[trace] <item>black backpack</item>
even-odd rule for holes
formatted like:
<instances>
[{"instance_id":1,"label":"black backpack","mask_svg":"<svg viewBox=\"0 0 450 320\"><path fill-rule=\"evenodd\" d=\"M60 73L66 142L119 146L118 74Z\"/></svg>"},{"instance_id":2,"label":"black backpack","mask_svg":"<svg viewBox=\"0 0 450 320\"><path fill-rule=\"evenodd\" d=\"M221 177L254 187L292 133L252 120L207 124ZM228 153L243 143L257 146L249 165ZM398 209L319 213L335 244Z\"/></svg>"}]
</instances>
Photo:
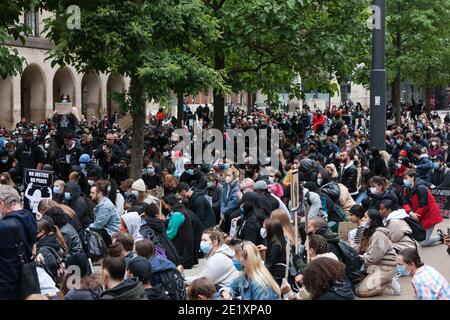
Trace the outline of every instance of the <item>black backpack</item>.
<instances>
[{"instance_id":1,"label":"black backpack","mask_svg":"<svg viewBox=\"0 0 450 320\"><path fill-rule=\"evenodd\" d=\"M57 284L61 284L63 280L66 273L66 269L65 264L63 260L59 254L54 248L47 246L43 246L38 249L37 254L41 254L44 259L44 264L40 266L46 271L55 282Z\"/></svg>"},{"instance_id":2,"label":"black backpack","mask_svg":"<svg viewBox=\"0 0 450 320\"><path fill-rule=\"evenodd\" d=\"M364 275L364 271L362 271L363 262L360 258L358 254L355 249L353 249L350 245L345 242L340 240L337 245L338 250L341 254L343 262L346 266L346 273L350 281L355 285L359 283L363 279Z\"/></svg>"},{"instance_id":3,"label":"black backpack","mask_svg":"<svg viewBox=\"0 0 450 320\"><path fill-rule=\"evenodd\" d=\"M94 231L90 230L83 230L83 234L82 241L83 248L88 258L89 258L94 262L98 261L106 255L107 248L105 243L103 239L100 234Z\"/></svg>"},{"instance_id":4,"label":"black backpack","mask_svg":"<svg viewBox=\"0 0 450 320\"><path fill-rule=\"evenodd\" d=\"M166 270L158 273L160 278L160 281L163 291L167 292L167 293L171 300L187 300L185 285L185 280L180 272L176 269L169 269L171 270Z\"/></svg>"},{"instance_id":5,"label":"black backpack","mask_svg":"<svg viewBox=\"0 0 450 320\"><path fill-rule=\"evenodd\" d=\"M426 238L426 232L419 222L408 216L404 220L409 226L413 232L408 236L415 240L419 242L424 241Z\"/></svg>"}]
</instances>

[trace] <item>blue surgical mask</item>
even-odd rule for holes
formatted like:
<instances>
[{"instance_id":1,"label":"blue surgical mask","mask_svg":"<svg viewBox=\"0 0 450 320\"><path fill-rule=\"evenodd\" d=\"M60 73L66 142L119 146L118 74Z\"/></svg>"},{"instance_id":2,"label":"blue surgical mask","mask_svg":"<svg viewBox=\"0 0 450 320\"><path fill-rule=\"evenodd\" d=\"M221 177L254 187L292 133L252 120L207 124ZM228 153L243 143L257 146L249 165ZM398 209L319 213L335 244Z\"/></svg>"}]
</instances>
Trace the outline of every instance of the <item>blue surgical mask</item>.
<instances>
[{"instance_id":1,"label":"blue surgical mask","mask_svg":"<svg viewBox=\"0 0 450 320\"><path fill-rule=\"evenodd\" d=\"M261 228L260 231L260 235L264 240L267 236L267 230L265 228Z\"/></svg>"},{"instance_id":2,"label":"blue surgical mask","mask_svg":"<svg viewBox=\"0 0 450 320\"><path fill-rule=\"evenodd\" d=\"M2 159L1 162L5 164L8 162L8 159Z\"/></svg>"},{"instance_id":3,"label":"blue surgical mask","mask_svg":"<svg viewBox=\"0 0 450 320\"><path fill-rule=\"evenodd\" d=\"M434 163L433 164L433 168L437 170L438 169L439 169L441 165L439 165L441 164L436 162Z\"/></svg>"},{"instance_id":4,"label":"blue surgical mask","mask_svg":"<svg viewBox=\"0 0 450 320\"><path fill-rule=\"evenodd\" d=\"M85 163L80 163L80 168L82 169L86 169L87 168L87 164Z\"/></svg>"},{"instance_id":5,"label":"blue surgical mask","mask_svg":"<svg viewBox=\"0 0 450 320\"><path fill-rule=\"evenodd\" d=\"M147 173L151 175L154 174L155 170L154 168L148 168L147 171Z\"/></svg>"},{"instance_id":6,"label":"blue surgical mask","mask_svg":"<svg viewBox=\"0 0 450 320\"><path fill-rule=\"evenodd\" d=\"M189 169L185 171L187 172L186 173L190 175L193 175L194 173L193 169Z\"/></svg>"},{"instance_id":7,"label":"blue surgical mask","mask_svg":"<svg viewBox=\"0 0 450 320\"><path fill-rule=\"evenodd\" d=\"M64 195L66 201L71 200L71 193L69 192L65 192Z\"/></svg>"},{"instance_id":8,"label":"blue surgical mask","mask_svg":"<svg viewBox=\"0 0 450 320\"><path fill-rule=\"evenodd\" d=\"M58 187L53 187L53 193L58 194L60 193L60 188Z\"/></svg>"},{"instance_id":9,"label":"blue surgical mask","mask_svg":"<svg viewBox=\"0 0 450 320\"><path fill-rule=\"evenodd\" d=\"M216 182L212 182L208 181L207 183L207 187L210 188L214 188L216 184L214 183Z\"/></svg>"},{"instance_id":10,"label":"blue surgical mask","mask_svg":"<svg viewBox=\"0 0 450 320\"><path fill-rule=\"evenodd\" d=\"M406 188L410 188L411 185L409 180L408 179L404 179L403 182L403 183Z\"/></svg>"},{"instance_id":11,"label":"blue surgical mask","mask_svg":"<svg viewBox=\"0 0 450 320\"><path fill-rule=\"evenodd\" d=\"M402 276L409 276L410 272L407 271L405 266L399 265L397 265L397 272Z\"/></svg>"},{"instance_id":12,"label":"blue surgical mask","mask_svg":"<svg viewBox=\"0 0 450 320\"><path fill-rule=\"evenodd\" d=\"M209 254L211 250L211 244L207 242L203 241L201 241L200 246L200 250L205 254Z\"/></svg>"},{"instance_id":13,"label":"blue surgical mask","mask_svg":"<svg viewBox=\"0 0 450 320\"><path fill-rule=\"evenodd\" d=\"M242 271L243 269L241 264L239 260L233 258L232 261L234 265L238 271Z\"/></svg>"}]
</instances>

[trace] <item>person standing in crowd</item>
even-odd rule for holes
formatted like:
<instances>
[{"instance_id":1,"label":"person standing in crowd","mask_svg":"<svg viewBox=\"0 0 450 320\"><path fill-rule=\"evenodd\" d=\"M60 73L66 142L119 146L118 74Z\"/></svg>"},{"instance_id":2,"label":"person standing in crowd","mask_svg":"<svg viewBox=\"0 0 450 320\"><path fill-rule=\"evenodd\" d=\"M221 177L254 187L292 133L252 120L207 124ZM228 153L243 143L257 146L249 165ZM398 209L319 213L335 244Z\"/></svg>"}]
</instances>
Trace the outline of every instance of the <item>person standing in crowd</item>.
<instances>
[{"instance_id":1,"label":"person standing in crowd","mask_svg":"<svg viewBox=\"0 0 450 320\"><path fill-rule=\"evenodd\" d=\"M223 188L221 183L220 185L217 175L214 173L209 173L206 178L207 180L207 187L205 195L211 201L212 209L213 209L216 220L216 226L220 221L220 212L221 200L223 193Z\"/></svg>"},{"instance_id":2,"label":"person standing in crowd","mask_svg":"<svg viewBox=\"0 0 450 320\"><path fill-rule=\"evenodd\" d=\"M15 157L18 163L17 166L17 174L19 177L23 177L23 170L28 169L34 169L41 170L45 162L45 158L46 158L44 150L33 140L33 133L29 130L25 130L22 134L22 142L19 144L15 153Z\"/></svg>"},{"instance_id":3,"label":"person standing in crowd","mask_svg":"<svg viewBox=\"0 0 450 320\"><path fill-rule=\"evenodd\" d=\"M108 192L107 189L109 184L108 181L100 180L95 183L95 185L91 189L90 195L92 200L97 204L94 209L94 219L93 223L88 227L91 229L99 233L105 242L108 247L111 243L111 236L119 231L120 223L119 216L114 205L107 197Z\"/></svg>"},{"instance_id":4,"label":"person standing in crowd","mask_svg":"<svg viewBox=\"0 0 450 320\"><path fill-rule=\"evenodd\" d=\"M416 300L450 300L450 286L445 277L432 267L424 264L416 250L409 248L407 248L400 251L397 258L398 269L403 275L412 277L411 283L414 289L414 295Z\"/></svg>"},{"instance_id":5,"label":"person standing in crowd","mask_svg":"<svg viewBox=\"0 0 450 320\"><path fill-rule=\"evenodd\" d=\"M422 247L428 247L440 242L442 243L444 239L442 232L438 232L438 235L433 236L433 231L436 225L442 222L442 216L435 199L426 185L419 177L417 172L413 170L407 170L404 176L405 195L403 208L415 219L420 222L422 226L426 231L426 239L420 243Z\"/></svg>"},{"instance_id":6,"label":"person standing in crowd","mask_svg":"<svg viewBox=\"0 0 450 320\"><path fill-rule=\"evenodd\" d=\"M20 298L20 284L19 271L20 267L17 252L16 242L14 234L16 231L22 244L21 249L23 252L23 258L25 263L31 262L32 252L32 247L37 241L37 225L32 213L22 208L20 196L14 188L4 185L0 185L0 275L0 300L16 300Z\"/></svg>"}]
</instances>

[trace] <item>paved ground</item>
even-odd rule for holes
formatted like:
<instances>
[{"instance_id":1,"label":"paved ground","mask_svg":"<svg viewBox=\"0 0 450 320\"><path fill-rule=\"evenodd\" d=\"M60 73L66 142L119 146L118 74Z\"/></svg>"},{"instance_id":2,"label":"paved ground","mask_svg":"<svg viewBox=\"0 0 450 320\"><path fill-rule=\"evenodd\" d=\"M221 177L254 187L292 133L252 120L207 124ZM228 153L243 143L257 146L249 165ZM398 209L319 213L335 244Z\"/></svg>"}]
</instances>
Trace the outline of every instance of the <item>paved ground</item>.
<instances>
[{"instance_id":1,"label":"paved ground","mask_svg":"<svg viewBox=\"0 0 450 320\"><path fill-rule=\"evenodd\" d=\"M450 281L450 255L447 254L445 246L441 244L428 248L419 248L422 260L424 263L433 267L443 275ZM401 277L400 281L402 288L402 292L401 296L391 296L385 295L373 298L363 299L364 300L412 300L414 295L412 286L410 285L411 277ZM202 258L199 264L190 270L185 270L185 275L190 276L199 274L203 267L205 262ZM445 219L444 222L438 225L434 230L441 229L445 233L447 233L447 228L450 227L450 220Z\"/></svg>"}]
</instances>

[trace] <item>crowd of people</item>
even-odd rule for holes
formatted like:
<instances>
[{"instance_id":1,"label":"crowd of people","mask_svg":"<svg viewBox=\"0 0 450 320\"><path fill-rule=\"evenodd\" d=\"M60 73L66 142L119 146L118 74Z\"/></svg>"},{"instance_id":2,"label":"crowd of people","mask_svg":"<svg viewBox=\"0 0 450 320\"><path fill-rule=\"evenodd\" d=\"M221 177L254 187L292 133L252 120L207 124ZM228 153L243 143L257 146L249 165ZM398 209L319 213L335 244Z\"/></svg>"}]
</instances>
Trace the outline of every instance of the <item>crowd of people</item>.
<instances>
[{"instance_id":1,"label":"crowd of people","mask_svg":"<svg viewBox=\"0 0 450 320\"><path fill-rule=\"evenodd\" d=\"M386 133L386 150L379 150L370 146L368 113L359 103L321 110L305 106L292 112L252 109L247 111L229 106L225 119L226 129L280 129L280 141L275 143L278 161L277 167L247 162L239 165L221 155L210 163L196 165L191 162L192 155L173 148L181 140L173 133L178 121L160 111L150 119L145 128L142 179L130 179L131 141L132 130L121 130L117 118L87 121L74 114L57 114L39 124L22 119L13 131L0 127L0 299L135 300L273 300L282 299L345 300L383 295L401 295L400 277L410 276L416 299L450 299L450 288L447 280L434 268L423 263L420 256L425 247L446 243L450 255L450 236L435 227L443 221L441 210L431 192L433 188L450 189L449 149L450 139L450 114L443 121L436 113L404 115L402 126L391 126ZM27 192L23 174L27 168L54 172L51 198L42 199L32 213L22 205ZM206 105L188 116L187 130L196 125L204 129L212 127L209 109ZM291 187L298 176L300 209L292 211ZM186 271L200 264L201 259L206 259L197 276L186 276Z\"/></svg>"}]
</instances>

